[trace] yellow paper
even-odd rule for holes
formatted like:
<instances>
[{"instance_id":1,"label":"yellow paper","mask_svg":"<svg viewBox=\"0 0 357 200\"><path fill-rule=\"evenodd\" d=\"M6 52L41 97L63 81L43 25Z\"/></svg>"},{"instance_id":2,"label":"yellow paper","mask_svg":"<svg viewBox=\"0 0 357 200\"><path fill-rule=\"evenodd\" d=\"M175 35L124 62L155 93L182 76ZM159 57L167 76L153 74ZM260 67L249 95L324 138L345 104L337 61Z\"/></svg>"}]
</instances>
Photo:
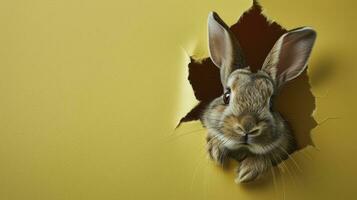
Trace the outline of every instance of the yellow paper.
<instances>
[{"instance_id":1,"label":"yellow paper","mask_svg":"<svg viewBox=\"0 0 357 200\"><path fill-rule=\"evenodd\" d=\"M191 109L196 102L187 79L188 54L203 57L207 56L206 19L209 11L214 10L229 24L233 24L245 10L251 6L251 0L209 1L158 0L154 1L92 1L65 0L47 1L43 0L21 1L1 1L0 7L0 199L25 200L88 199L190 199L194 200L203 199L355 199L357 135L354 126L356 106L356 55L357 35L355 1L320 1L302 0L298 1L266 0L260 2L269 18L275 20L288 29L308 25L316 29L318 36L310 61L308 74L316 100L315 120L322 123L311 132L316 148L309 147L297 153L274 170L274 178L271 172L267 181L248 185L235 185L234 180L234 165L225 172L208 159L205 150L205 131L199 122L184 123L177 131L173 130L179 119Z\"/></svg>"}]
</instances>

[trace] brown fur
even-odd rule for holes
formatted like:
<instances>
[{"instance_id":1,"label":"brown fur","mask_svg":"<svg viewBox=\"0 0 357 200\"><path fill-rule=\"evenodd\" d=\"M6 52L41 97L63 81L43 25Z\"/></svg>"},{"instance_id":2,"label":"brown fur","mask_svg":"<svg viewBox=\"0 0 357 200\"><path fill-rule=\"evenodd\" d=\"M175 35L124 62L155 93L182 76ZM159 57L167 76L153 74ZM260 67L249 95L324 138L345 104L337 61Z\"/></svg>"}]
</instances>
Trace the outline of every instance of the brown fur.
<instances>
[{"instance_id":1,"label":"brown fur","mask_svg":"<svg viewBox=\"0 0 357 200\"><path fill-rule=\"evenodd\" d=\"M208 105L201 118L202 123L208 130L207 140L209 156L220 165L231 155L241 161L238 172L237 182L248 182L260 177L269 167L277 164L286 159L296 146L292 133L284 119L271 107L274 96L278 94L279 88L286 82L298 76L305 68L316 34L311 28L300 28L283 35L276 43L266 59L261 70L255 73L251 72L248 66L246 66L238 42L224 23L215 12L209 15L209 42L211 59L220 68L222 85L226 93L215 99ZM285 70L278 74L277 65L287 65Z\"/></svg>"}]
</instances>

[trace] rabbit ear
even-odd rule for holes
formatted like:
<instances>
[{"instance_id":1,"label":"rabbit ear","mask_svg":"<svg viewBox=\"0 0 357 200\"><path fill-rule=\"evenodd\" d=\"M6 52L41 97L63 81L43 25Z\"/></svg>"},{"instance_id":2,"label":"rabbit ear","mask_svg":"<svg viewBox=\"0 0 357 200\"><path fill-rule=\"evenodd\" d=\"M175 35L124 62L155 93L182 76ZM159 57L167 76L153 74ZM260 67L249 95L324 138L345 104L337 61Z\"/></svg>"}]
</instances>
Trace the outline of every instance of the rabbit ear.
<instances>
[{"instance_id":1,"label":"rabbit ear","mask_svg":"<svg viewBox=\"0 0 357 200\"><path fill-rule=\"evenodd\" d=\"M208 27L209 49L210 57L213 62L216 66L220 68L221 83L225 89L227 81L229 74L236 69L245 67L245 63L241 49L239 44L237 40L229 28L223 21L215 12L211 12L208 17Z\"/></svg>"},{"instance_id":2,"label":"rabbit ear","mask_svg":"<svg viewBox=\"0 0 357 200\"><path fill-rule=\"evenodd\" d=\"M301 28L295 29L286 33L280 37L273 47L265 60L263 65L262 70L269 74L275 81L278 87L279 87L288 81L293 79L300 75L306 68L308 59L310 55L314 42L316 38L316 32L312 28L308 27L303 27Z\"/></svg>"}]
</instances>

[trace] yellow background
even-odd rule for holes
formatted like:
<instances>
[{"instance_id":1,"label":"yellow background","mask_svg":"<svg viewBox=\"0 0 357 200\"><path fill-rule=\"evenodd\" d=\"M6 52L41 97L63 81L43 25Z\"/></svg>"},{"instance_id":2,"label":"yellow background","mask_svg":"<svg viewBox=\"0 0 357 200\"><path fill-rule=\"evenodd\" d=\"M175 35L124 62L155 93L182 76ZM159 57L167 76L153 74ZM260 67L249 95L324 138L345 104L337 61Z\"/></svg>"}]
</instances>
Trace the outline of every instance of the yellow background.
<instances>
[{"instance_id":1,"label":"yellow background","mask_svg":"<svg viewBox=\"0 0 357 200\"><path fill-rule=\"evenodd\" d=\"M229 25L235 23L241 13L250 7L251 0L210 1L206 0L187 1L177 0L173 1L61 0L52 1L38 0L3 0L0 4L0 200L106 199L271 199L354 199L356 194L356 162L357 136L355 129L356 96L357 34L355 9L357 5L354 1L266 0L261 1L267 15L289 29L305 25L313 26L318 31L318 38L310 62L309 74L313 92L316 97L315 119L321 124L311 132L316 148L310 147L293 155L291 159L281 164L266 181L249 185L234 185L234 169L223 171L207 159L205 152L204 131L199 122L187 123L174 132L175 123L196 103L187 80L188 55L207 56L206 29L206 19L209 11L216 10Z\"/></svg>"}]
</instances>

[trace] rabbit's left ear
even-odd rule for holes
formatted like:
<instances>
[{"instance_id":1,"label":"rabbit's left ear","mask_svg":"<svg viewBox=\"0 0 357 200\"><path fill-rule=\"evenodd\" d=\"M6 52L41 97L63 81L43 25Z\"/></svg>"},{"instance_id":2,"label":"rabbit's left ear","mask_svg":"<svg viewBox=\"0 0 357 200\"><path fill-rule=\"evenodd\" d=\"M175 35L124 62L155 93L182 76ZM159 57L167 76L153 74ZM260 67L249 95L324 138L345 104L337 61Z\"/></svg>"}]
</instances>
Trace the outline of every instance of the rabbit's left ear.
<instances>
[{"instance_id":1,"label":"rabbit's left ear","mask_svg":"<svg viewBox=\"0 0 357 200\"><path fill-rule=\"evenodd\" d=\"M316 32L312 28L308 27L303 27L288 32L281 36L275 44L268 55L263 64L262 70L269 74L276 83L278 87L300 75L306 68L308 59L312 50L312 48L316 38Z\"/></svg>"}]
</instances>

